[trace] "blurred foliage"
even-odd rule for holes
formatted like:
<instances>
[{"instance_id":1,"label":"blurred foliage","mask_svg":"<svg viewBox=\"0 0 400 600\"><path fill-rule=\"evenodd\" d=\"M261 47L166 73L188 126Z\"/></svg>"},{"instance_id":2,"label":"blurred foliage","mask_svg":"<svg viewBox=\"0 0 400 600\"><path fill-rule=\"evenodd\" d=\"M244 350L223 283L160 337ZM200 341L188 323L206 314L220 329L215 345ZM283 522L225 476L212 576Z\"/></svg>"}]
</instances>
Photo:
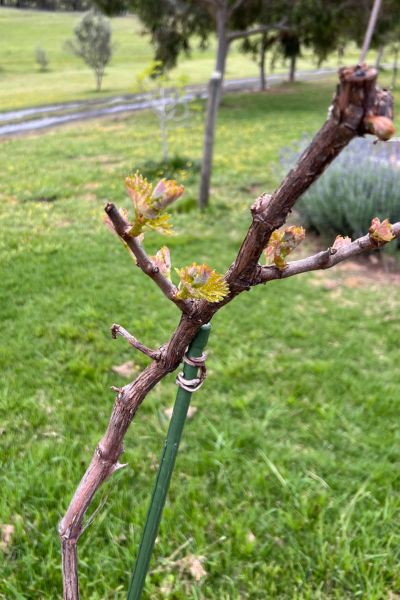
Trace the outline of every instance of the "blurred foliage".
<instances>
[{"instance_id":1,"label":"blurred foliage","mask_svg":"<svg viewBox=\"0 0 400 600\"><path fill-rule=\"evenodd\" d=\"M329 242L338 234L349 236L353 239L366 234L373 218L377 217L382 220L386 218L392 223L400 220L400 144L396 141L385 143L381 142L375 143L373 137L357 138L345 149L320 178L304 195L296 206L305 227L316 232ZM299 151L292 150L283 151L281 161L285 168L293 162ZM306 142L302 141L301 146L305 146Z\"/></svg>"}]
</instances>

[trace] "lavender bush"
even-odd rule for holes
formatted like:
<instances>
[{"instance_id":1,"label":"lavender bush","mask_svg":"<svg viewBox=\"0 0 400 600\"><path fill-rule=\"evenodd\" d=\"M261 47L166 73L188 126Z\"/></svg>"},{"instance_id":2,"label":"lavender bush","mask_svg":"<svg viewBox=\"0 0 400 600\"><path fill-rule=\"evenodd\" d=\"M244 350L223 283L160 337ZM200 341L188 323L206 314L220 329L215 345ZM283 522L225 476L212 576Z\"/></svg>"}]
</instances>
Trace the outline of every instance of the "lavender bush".
<instances>
[{"instance_id":1,"label":"lavender bush","mask_svg":"<svg viewBox=\"0 0 400 600\"><path fill-rule=\"evenodd\" d=\"M400 220L400 142L382 143L373 144L373 138L356 138L339 156L320 179L319 178L297 204L297 208L304 226L309 230L313 230L330 241L338 234L347 235L354 239L367 231L374 216L389 218L391 223ZM286 167L292 164L305 144L304 139L296 149L284 149L280 160Z\"/></svg>"}]
</instances>

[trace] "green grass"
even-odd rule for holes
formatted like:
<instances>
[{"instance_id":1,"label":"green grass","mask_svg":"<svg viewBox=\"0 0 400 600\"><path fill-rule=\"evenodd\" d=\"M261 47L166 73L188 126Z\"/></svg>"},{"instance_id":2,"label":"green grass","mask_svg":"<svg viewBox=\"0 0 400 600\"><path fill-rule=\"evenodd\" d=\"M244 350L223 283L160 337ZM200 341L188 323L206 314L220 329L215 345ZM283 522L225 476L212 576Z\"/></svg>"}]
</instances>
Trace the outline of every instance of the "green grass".
<instances>
[{"instance_id":1,"label":"green grass","mask_svg":"<svg viewBox=\"0 0 400 600\"><path fill-rule=\"evenodd\" d=\"M365 278L355 286L352 269L277 281L242 295L216 316L210 338L207 383L192 401L199 411L186 427L144 597L176 600L303 599L386 599L399 593L400 504L398 403L399 319L400 300L396 288L383 278ZM95 122L1 143L0 149L1 346L1 454L0 507L1 523L13 524L16 532L0 564L0 597L9 600L60 597L60 555L56 527L108 421L114 396L109 387L125 383L110 368L132 358L140 369L147 359L109 336L110 324L119 322L151 347L164 342L178 321L178 312L134 266L123 247L101 225L102 209L106 198L127 207L122 178L128 171L160 155L154 116L145 113L122 120ZM261 190L271 190L278 180L278 149L321 125L332 91L330 86L309 84L278 88L273 93L237 95L226 98L220 112L210 212L200 215L190 208L197 191L197 175L181 173L188 190L174 211L173 219L178 235L168 241L175 267L202 260L222 271L230 265L250 220L248 205ZM167 426L163 410L171 405L176 392L173 374L146 399L127 435L123 460L129 464L102 489L108 501L81 540L79 550L82 599L124 599ZM196 161L201 156L201 110L194 113L189 130L177 129L171 136L172 151ZM190 553L205 556L206 577L198 583L166 558L190 538L178 558ZM146 247L152 254L164 241L150 235Z\"/></svg>"},{"instance_id":2,"label":"green grass","mask_svg":"<svg viewBox=\"0 0 400 600\"><path fill-rule=\"evenodd\" d=\"M57 13L12 9L0 7L0 39L4 40L0 61L0 110L78 99L90 99L122 93L132 93L137 91L136 76L148 66L154 55L148 36L143 36L143 27L133 15L112 19L113 39L115 46L112 63L107 67L101 94L96 93L94 77L91 71L81 60L65 51L63 47L66 40L72 36L74 26L82 16L78 13ZM171 72L171 84L184 74L192 84L207 81L214 67L215 42L212 38L209 48L203 53L194 43L194 49L190 58L182 58L177 68ZM257 64L251 58L240 53L236 43L229 53L226 76L230 78L257 75ZM41 73L35 61L35 49L42 46L49 58L49 71ZM317 65L309 52L305 51L299 62L299 69L312 68ZM346 58L352 63L356 61L357 52L351 47ZM337 58L333 56L325 63L337 67ZM278 71L286 70L286 66L281 64L277 66ZM374 52L370 59L374 60Z\"/></svg>"}]
</instances>

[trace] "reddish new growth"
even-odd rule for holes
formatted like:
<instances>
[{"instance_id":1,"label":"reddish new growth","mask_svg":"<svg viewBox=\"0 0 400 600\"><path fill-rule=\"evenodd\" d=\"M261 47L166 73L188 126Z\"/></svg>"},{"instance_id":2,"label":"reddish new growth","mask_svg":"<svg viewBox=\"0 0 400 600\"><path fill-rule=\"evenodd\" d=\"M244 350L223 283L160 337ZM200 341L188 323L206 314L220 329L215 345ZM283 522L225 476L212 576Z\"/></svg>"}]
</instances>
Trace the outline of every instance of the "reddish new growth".
<instances>
[{"instance_id":1,"label":"reddish new growth","mask_svg":"<svg viewBox=\"0 0 400 600\"><path fill-rule=\"evenodd\" d=\"M392 229L392 226L386 218L381 222L376 216L372 221L369 231L370 236L376 243L382 244L386 243L392 240L394 237Z\"/></svg>"}]
</instances>

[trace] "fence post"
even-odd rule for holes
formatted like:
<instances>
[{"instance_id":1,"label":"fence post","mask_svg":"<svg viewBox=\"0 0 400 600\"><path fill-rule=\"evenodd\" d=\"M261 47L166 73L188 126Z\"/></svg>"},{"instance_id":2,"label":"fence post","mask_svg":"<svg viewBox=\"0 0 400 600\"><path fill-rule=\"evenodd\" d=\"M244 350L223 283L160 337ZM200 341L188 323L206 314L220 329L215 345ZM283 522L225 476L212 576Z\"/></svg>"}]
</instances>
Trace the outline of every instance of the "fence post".
<instances>
[{"instance_id":1,"label":"fence post","mask_svg":"<svg viewBox=\"0 0 400 600\"><path fill-rule=\"evenodd\" d=\"M157 534L178 450L191 398L192 392L179 386L161 459L141 541L134 571L131 580L128 593L128 600L139 600L143 590L152 552ZM201 357L208 340L211 324L206 324L200 328L189 347L186 356L193 359ZM188 382L197 378L198 367L184 362L183 377Z\"/></svg>"}]
</instances>

